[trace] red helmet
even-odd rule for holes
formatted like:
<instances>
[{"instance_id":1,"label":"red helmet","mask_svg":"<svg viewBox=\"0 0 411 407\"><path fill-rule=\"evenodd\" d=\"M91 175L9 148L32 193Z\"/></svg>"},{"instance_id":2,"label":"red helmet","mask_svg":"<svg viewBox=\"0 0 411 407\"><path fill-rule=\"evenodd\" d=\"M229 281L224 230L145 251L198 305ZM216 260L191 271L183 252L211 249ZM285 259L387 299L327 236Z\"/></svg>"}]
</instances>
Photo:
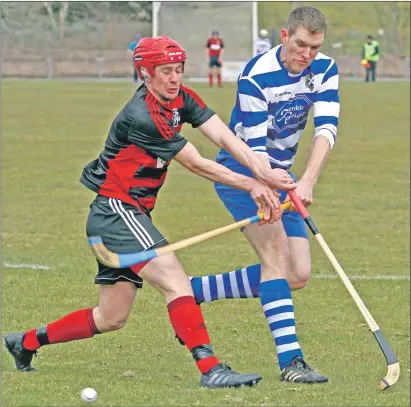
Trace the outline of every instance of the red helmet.
<instances>
[{"instance_id":1,"label":"red helmet","mask_svg":"<svg viewBox=\"0 0 411 407\"><path fill-rule=\"evenodd\" d=\"M138 43L134 51L134 61L135 67L141 80L143 76L141 72L141 68L144 67L152 78L154 75L154 67L157 65L179 62L185 62L186 58L186 53L182 46L167 36L162 36L158 37L146 37L141 39Z\"/></svg>"}]
</instances>

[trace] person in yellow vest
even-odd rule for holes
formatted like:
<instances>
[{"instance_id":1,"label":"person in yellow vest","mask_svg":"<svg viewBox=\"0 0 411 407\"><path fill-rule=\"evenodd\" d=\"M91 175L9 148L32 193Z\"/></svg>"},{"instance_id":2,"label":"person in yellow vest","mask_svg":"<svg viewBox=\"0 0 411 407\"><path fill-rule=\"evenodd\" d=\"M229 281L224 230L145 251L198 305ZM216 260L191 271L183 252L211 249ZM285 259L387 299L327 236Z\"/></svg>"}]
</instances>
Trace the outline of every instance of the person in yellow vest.
<instances>
[{"instance_id":1,"label":"person in yellow vest","mask_svg":"<svg viewBox=\"0 0 411 407\"><path fill-rule=\"evenodd\" d=\"M371 72L372 81L375 82L376 78L376 65L380 58L379 42L374 39L372 35L368 35L365 42L363 46L363 50L362 57L363 58L362 63L366 69L366 74L365 81L369 83L370 77Z\"/></svg>"}]
</instances>

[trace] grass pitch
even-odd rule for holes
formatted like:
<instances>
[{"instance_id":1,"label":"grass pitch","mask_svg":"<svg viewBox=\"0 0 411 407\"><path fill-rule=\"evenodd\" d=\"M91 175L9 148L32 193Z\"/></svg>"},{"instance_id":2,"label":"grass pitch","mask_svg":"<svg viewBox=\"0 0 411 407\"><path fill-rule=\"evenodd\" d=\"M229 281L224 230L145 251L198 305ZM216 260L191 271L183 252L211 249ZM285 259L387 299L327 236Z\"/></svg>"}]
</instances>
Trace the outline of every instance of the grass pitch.
<instances>
[{"instance_id":1,"label":"grass pitch","mask_svg":"<svg viewBox=\"0 0 411 407\"><path fill-rule=\"evenodd\" d=\"M329 384L308 386L280 383L275 349L258 300L226 300L202 306L216 353L239 371L257 371L264 377L257 387L250 389L209 390L199 388L199 375L189 353L174 338L164 303L159 294L148 286L139 292L134 309L124 330L86 340L42 348L34 362L39 371L34 374L23 374L14 370L12 358L4 352L2 356L2 405L7 406L81 406L80 392L83 387L94 387L99 394L96 406L410 406L410 371L409 360L410 305L409 280L377 280L377 276L409 276L409 199L410 83L357 83L341 81L341 114L338 140L315 192L315 201L310 210L325 239L348 275L361 275L370 279L352 282L400 359L402 374L397 385L385 392L378 391L377 383L386 373L385 360L349 294L338 279L313 278L307 288L294 293L298 337L308 362L329 376ZM77 309L95 306L99 289L92 283L97 268L85 237L85 222L93 194L78 182L82 167L99 154L112 120L133 92L133 85L124 83L9 82L2 86L2 334L41 326ZM162 190L153 217L160 230L173 242L233 222L209 183L173 162L167 183ZM188 274L195 275L217 274L255 263L257 258L240 232L234 232L177 253ZM224 120L228 122L235 95L234 85L215 90L196 84L195 89ZM193 142L204 156L214 158L218 149L187 124L182 133ZM331 265L312 239L313 276L334 274ZM309 124L303 137L294 170L297 176L302 173L309 149L313 128ZM9 268L6 264L46 264L50 269Z\"/></svg>"}]
</instances>

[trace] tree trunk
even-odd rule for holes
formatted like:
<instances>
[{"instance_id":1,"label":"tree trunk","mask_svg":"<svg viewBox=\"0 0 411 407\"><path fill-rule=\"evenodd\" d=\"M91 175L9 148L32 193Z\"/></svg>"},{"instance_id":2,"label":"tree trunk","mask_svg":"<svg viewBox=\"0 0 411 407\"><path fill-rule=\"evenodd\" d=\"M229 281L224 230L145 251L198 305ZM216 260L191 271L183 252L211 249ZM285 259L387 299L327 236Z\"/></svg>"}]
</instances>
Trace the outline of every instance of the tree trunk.
<instances>
[{"instance_id":1,"label":"tree trunk","mask_svg":"<svg viewBox=\"0 0 411 407\"><path fill-rule=\"evenodd\" d=\"M44 1L44 5L46 9L51 20L51 22L53 30L57 31L57 26L56 21L53 14L52 10L48 2L46 1Z\"/></svg>"},{"instance_id":2,"label":"tree trunk","mask_svg":"<svg viewBox=\"0 0 411 407\"><path fill-rule=\"evenodd\" d=\"M68 9L68 1L64 1L59 11L60 17L60 39L62 39L64 38L65 26L65 20L67 15Z\"/></svg>"}]
</instances>

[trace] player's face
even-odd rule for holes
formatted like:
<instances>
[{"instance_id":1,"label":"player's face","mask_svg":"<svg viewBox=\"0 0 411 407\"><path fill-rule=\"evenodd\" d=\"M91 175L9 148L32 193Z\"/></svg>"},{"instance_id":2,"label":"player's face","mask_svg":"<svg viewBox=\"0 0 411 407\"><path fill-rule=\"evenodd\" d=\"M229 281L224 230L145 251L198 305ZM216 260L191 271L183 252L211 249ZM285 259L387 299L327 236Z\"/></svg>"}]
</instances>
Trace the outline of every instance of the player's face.
<instances>
[{"instance_id":1,"label":"player's face","mask_svg":"<svg viewBox=\"0 0 411 407\"><path fill-rule=\"evenodd\" d=\"M160 100L164 103L168 103L175 99L178 95L180 88L183 72L183 63L179 62L178 63L174 63L159 65L154 68L154 72L155 74L153 78L150 78L149 82L150 88Z\"/></svg>"},{"instance_id":2,"label":"player's face","mask_svg":"<svg viewBox=\"0 0 411 407\"><path fill-rule=\"evenodd\" d=\"M288 35L288 31L284 28L281 32L281 40L282 44L281 59L288 72L296 74L301 72L310 65L317 55L324 40L325 34L324 32L316 33L310 33L305 27L298 27L295 33L291 36Z\"/></svg>"}]
</instances>

